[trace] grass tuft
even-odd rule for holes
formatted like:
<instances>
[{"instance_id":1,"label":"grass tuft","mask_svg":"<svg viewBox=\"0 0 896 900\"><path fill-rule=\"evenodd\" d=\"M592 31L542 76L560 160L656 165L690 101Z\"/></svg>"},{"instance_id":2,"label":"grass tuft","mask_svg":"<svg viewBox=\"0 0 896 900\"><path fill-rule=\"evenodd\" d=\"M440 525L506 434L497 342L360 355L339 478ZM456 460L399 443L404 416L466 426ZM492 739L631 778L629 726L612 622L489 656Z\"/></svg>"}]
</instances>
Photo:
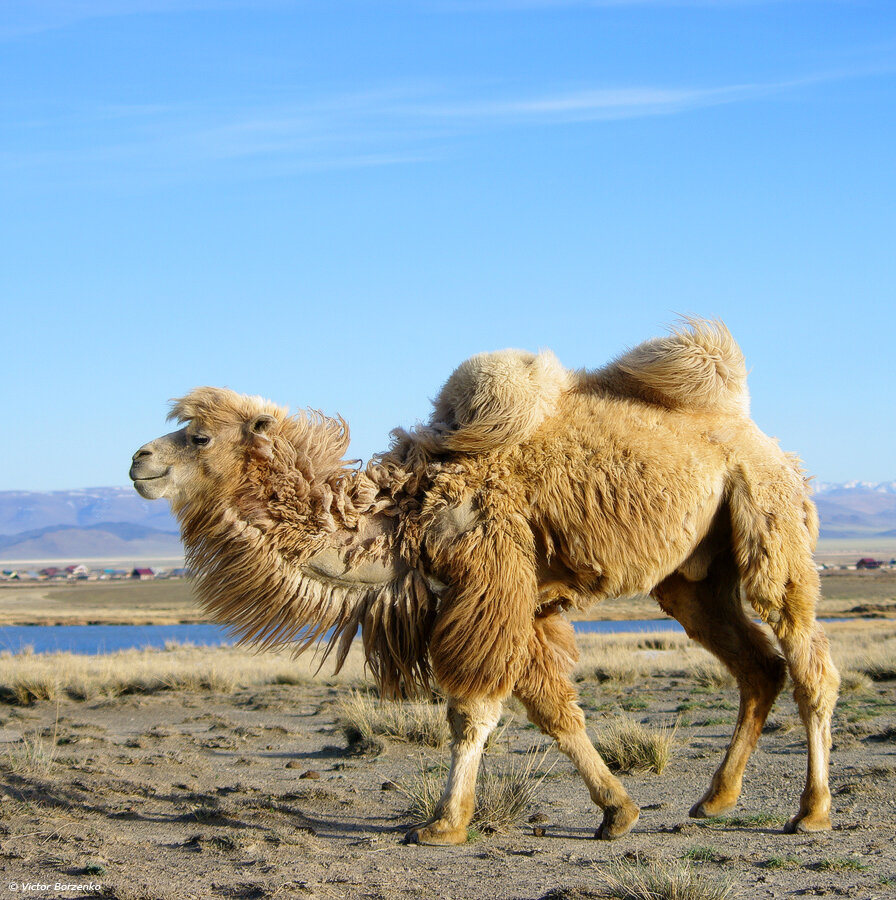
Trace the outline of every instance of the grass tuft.
<instances>
[{"instance_id":1,"label":"grass tuft","mask_svg":"<svg viewBox=\"0 0 896 900\"><path fill-rule=\"evenodd\" d=\"M870 867L870 865L852 857L837 858L825 859L811 866L811 868L822 871L867 871Z\"/></svg>"},{"instance_id":2,"label":"grass tuft","mask_svg":"<svg viewBox=\"0 0 896 900\"><path fill-rule=\"evenodd\" d=\"M840 694L869 694L873 687L873 679L865 672L851 669L841 672Z\"/></svg>"},{"instance_id":3,"label":"grass tuft","mask_svg":"<svg viewBox=\"0 0 896 900\"><path fill-rule=\"evenodd\" d=\"M652 771L658 774L663 772L670 761L675 738L676 726L668 726L660 728L649 728L627 717L622 716L604 725L598 733L594 743L599 753L610 768L617 771L630 772Z\"/></svg>"},{"instance_id":4,"label":"grass tuft","mask_svg":"<svg viewBox=\"0 0 896 900\"><path fill-rule=\"evenodd\" d=\"M762 867L770 869L792 869L799 868L803 865L798 858L792 855L780 856L776 855L770 857L762 863Z\"/></svg>"},{"instance_id":5,"label":"grass tuft","mask_svg":"<svg viewBox=\"0 0 896 900\"><path fill-rule=\"evenodd\" d=\"M732 688L736 686L736 680L729 670L713 657L703 657L692 663L689 674L701 686L717 690Z\"/></svg>"},{"instance_id":6,"label":"grass tuft","mask_svg":"<svg viewBox=\"0 0 896 900\"><path fill-rule=\"evenodd\" d=\"M606 882L608 896L618 900L726 900L733 894L734 884L730 879L711 876L689 865L671 861L653 861L644 865L638 861L617 860L596 873Z\"/></svg>"},{"instance_id":7,"label":"grass tuft","mask_svg":"<svg viewBox=\"0 0 896 900\"><path fill-rule=\"evenodd\" d=\"M55 765L58 751L57 739L58 735L58 709L57 716L53 729L52 737L45 741L41 733L35 732L30 736L26 733L22 734L20 741L12 745L6 752L2 761L2 765L7 771L17 775L44 775Z\"/></svg>"},{"instance_id":8,"label":"grass tuft","mask_svg":"<svg viewBox=\"0 0 896 900\"><path fill-rule=\"evenodd\" d=\"M344 731L351 745L381 750L383 738L439 748L446 744L450 736L445 705L440 703L393 701L383 702L369 693L355 690L338 702L338 714Z\"/></svg>"},{"instance_id":9,"label":"grass tuft","mask_svg":"<svg viewBox=\"0 0 896 900\"><path fill-rule=\"evenodd\" d=\"M469 833L481 834L506 832L524 821L527 808L534 800L538 790L550 771L542 768L550 748L542 751L530 750L522 758L515 756L508 762L494 769L484 759L477 783L476 803ZM397 788L410 802L407 814L417 821L429 821L434 817L437 805L441 797L447 772L446 765L428 766L422 759L417 771L410 780L397 783Z\"/></svg>"}]
</instances>

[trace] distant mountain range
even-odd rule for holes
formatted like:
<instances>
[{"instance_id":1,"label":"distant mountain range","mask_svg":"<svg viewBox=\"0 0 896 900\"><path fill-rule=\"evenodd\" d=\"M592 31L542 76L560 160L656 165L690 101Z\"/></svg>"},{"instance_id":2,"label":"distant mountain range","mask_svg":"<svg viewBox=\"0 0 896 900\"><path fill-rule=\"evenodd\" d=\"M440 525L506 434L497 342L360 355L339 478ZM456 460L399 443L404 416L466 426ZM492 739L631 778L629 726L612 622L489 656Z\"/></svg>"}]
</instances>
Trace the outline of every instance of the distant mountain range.
<instances>
[{"instance_id":1,"label":"distant mountain range","mask_svg":"<svg viewBox=\"0 0 896 900\"><path fill-rule=\"evenodd\" d=\"M842 484L820 483L815 485L816 492L814 498L820 515L822 536L828 538L896 537L896 481L875 483L855 481Z\"/></svg>"},{"instance_id":2,"label":"distant mountain range","mask_svg":"<svg viewBox=\"0 0 896 900\"><path fill-rule=\"evenodd\" d=\"M144 501L131 487L44 492L0 491L0 560L51 560L62 563L76 563L83 559L98 558L138 559L156 556L179 556L182 552L178 526L165 502Z\"/></svg>"},{"instance_id":3,"label":"distant mountain range","mask_svg":"<svg viewBox=\"0 0 896 900\"><path fill-rule=\"evenodd\" d=\"M137 560L145 557L176 556L182 552L178 526L166 503L144 501L131 487L44 492L0 491L0 560L51 560L61 563L72 563L91 558L125 558ZM876 483L854 481L841 484L816 483L814 499L819 509L823 538L896 538L896 481Z\"/></svg>"}]
</instances>

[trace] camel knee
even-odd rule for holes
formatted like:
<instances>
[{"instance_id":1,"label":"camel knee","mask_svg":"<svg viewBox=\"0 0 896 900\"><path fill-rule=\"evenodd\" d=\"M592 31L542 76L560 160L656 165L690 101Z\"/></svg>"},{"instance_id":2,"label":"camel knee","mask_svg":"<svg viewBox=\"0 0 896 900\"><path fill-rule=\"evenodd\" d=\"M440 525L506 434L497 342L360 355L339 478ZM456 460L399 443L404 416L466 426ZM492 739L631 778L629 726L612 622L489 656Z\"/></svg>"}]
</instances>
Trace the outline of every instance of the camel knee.
<instances>
[{"instance_id":1,"label":"camel knee","mask_svg":"<svg viewBox=\"0 0 896 900\"><path fill-rule=\"evenodd\" d=\"M515 696L523 703L529 719L543 733L556 740L562 751L564 741L570 735L585 731L585 717L575 698L574 692L570 690L571 695L559 698L541 698L535 699L515 691Z\"/></svg>"}]
</instances>

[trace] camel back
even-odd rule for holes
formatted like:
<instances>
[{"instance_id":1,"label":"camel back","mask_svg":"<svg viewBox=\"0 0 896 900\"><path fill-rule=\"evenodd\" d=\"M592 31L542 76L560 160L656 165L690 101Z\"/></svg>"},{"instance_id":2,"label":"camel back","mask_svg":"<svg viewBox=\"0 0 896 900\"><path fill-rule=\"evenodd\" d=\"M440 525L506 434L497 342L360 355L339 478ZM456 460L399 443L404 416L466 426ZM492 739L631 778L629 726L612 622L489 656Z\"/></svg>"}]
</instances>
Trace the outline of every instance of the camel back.
<instances>
[{"instance_id":1,"label":"camel back","mask_svg":"<svg viewBox=\"0 0 896 900\"><path fill-rule=\"evenodd\" d=\"M397 429L392 433L397 446L410 443L429 453L481 452L525 442L555 411L563 394L574 389L613 394L673 409L690 409L746 416L750 412L744 357L727 328L720 322L688 318L682 327L669 335L642 343L600 370L572 372L564 368L550 350L535 354L513 349L475 355L456 368L436 397L431 420L408 431Z\"/></svg>"}]
</instances>

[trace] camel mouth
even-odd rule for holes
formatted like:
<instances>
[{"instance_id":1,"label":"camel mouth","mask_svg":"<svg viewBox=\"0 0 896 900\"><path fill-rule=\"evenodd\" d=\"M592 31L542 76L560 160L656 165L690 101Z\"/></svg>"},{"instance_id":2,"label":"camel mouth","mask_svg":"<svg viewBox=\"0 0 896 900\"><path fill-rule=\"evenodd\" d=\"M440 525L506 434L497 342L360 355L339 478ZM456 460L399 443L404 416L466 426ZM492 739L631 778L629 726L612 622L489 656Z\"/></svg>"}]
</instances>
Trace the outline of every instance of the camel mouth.
<instances>
[{"instance_id":1,"label":"camel mouth","mask_svg":"<svg viewBox=\"0 0 896 900\"><path fill-rule=\"evenodd\" d=\"M132 470L129 474L132 480L135 490L145 499L154 500L164 496L167 486L167 481L170 471L170 467L163 472L152 475L139 475Z\"/></svg>"},{"instance_id":2,"label":"camel mouth","mask_svg":"<svg viewBox=\"0 0 896 900\"><path fill-rule=\"evenodd\" d=\"M158 480L167 477L170 471L170 467L165 469L162 473L155 475L136 475L132 473L130 475L132 481L136 484L142 482L149 482Z\"/></svg>"}]
</instances>

